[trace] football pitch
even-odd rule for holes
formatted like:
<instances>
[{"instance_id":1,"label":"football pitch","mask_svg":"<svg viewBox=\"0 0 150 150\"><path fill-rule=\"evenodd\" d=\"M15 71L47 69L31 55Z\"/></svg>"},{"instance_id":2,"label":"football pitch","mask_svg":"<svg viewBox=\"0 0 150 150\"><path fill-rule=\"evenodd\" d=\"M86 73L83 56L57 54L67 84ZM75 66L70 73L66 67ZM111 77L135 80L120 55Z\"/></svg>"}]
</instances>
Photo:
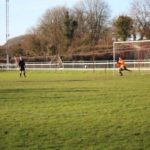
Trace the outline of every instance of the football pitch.
<instances>
[{"instance_id":1,"label":"football pitch","mask_svg":"<svg viewBox=\"0 0 150 150\"><path fill-rule=\"evenodd\" d=\"M112 72L94 71L96 72L88 71L27 71L27 78L19 78L19 72L13 71L1 71L0 74L0 150L149 150L150 148L150 72L131 72L133 73L124 72L124 76L120 77L117 72L113 77Z\"/></svg>"}]
</instances>

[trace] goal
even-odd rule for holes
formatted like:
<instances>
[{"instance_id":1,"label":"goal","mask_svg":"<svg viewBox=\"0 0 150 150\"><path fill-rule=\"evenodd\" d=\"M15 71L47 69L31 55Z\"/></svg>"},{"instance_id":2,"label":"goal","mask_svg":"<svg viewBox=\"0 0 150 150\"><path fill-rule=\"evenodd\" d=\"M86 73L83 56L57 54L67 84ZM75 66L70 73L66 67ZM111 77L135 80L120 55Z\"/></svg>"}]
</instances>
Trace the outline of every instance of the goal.
<instances>
[{"instance_id":1,"label":"goal","mask_svg":"<svg viewBox=\"0 0 150 150\"><path fill-rule=\"evenodd\" d=\"M120 56L127 62L130 68L139 69L150 69L150 40L142 40L140 41L130 41L118 42L114 42L113 45L113 67L115 71L116 62Z\"/></svg>"}]
</instances>

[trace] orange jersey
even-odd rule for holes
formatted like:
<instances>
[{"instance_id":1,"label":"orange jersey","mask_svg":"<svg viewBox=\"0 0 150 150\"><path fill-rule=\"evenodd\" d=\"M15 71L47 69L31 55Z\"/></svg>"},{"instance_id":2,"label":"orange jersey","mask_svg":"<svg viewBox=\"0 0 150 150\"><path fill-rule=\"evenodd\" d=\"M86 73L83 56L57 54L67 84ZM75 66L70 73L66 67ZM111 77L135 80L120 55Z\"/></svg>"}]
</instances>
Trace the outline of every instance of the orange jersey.
<instances>
[{"instance_id":1,"label":"orange jersey","mask_svg":"<svg viewBox=\"0 0 150 150\"><path fill-rule=\"evenodd\" d=\"M121 68L125 66L125 64L124 60L120 59L122 60L120 60L117 62L117 66Z\"/></svg>"}]
</instances>

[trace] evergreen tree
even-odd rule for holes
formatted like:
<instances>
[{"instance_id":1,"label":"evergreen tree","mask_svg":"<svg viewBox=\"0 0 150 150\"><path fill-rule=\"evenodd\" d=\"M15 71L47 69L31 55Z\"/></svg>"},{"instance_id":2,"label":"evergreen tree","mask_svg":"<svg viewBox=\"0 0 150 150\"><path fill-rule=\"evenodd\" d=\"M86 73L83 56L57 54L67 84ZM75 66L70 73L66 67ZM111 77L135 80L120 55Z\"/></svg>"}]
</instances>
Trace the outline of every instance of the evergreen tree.
<instances>
[{"instance_id":1,"label":"evergreen tree","mask_svg":"<svg viewBox=\"0 0 150 150\"><path fill-rule=\"evenodd\" d=\"M67 48L71 45L74 35L75 31L78 26L78 25L77 21L73 19L74 18L70 16L68 10L65 15L64 26L64 36L65 34L67 45L66 43Z\"/></svg>"},{"instance_id":2,"label":"evergreen tree","mask_svg":"<svg viewBox=\"0 0 150 150\"><path fill-rule=\"evenodd\" d=\"M115 31L118 37L122 39L123 41L127 40L128 37L130 37L133 27L133 19L131 17L127 16L126 16L122 15L124 16L119 16L117 20L116 19L114 23L115 29Z\"/></svg>"}]
</instances>

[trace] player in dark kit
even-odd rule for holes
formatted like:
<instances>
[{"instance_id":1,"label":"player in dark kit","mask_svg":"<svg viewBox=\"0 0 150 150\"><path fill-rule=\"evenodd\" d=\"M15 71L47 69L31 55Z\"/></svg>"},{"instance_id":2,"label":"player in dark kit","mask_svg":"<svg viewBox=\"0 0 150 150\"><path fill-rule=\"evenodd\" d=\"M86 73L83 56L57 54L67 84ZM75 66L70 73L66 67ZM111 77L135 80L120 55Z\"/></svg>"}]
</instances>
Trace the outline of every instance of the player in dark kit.
<instances>
[{"instance_id":1,"label":"player in dark kit","mask_svg":"<svg viewBox=\"0 0 150 150\"><path fill-rule=\"evenodd\" d=\"M25 78L26 77L25 66L25 62L23 58L21 56L18 64L20 69L20 78L22 76L22 72Z\"/></svg>"}]
</instances>

